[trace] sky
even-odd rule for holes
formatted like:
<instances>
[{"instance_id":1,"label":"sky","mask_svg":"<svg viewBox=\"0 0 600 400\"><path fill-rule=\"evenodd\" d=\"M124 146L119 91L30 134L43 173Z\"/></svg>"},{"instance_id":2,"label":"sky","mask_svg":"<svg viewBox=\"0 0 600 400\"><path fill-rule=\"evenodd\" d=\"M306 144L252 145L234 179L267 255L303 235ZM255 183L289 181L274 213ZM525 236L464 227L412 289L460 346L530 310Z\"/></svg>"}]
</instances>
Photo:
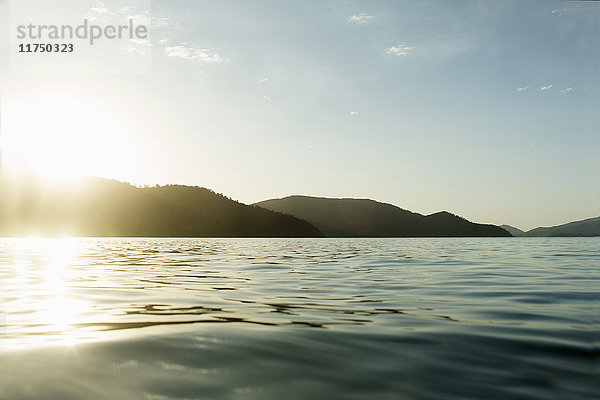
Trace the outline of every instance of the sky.
<instances>
[{"instance_id":1,"label":"sky","mask_svg":"<svg viewBox=\"0 0 600 400\"><path fill-rule=\"evenodd\" d=\"M150 24L150 38L118 45L119 60L138 54L148 65L127 71L93 70L74 63L77 55L51 58L62 72L44 70L46 64L35 64L38 70L24 71L13 58L16 54L9 2L0 0L0 53L0 83L3 171L33 170L57 178L78 175L96 175L144 185L175 183L203 186L245 203L297 194L331 197L369 198L425 214L446 210L476 222L513 225L522 229L554 225L600 215L600 2L532 1L209 1L159 0L130 2L88 1L85 15L96 21L115 14ZM50 0L30 14L33 22L53 8ZM61 9L62 16L81 18L81 10ZM94 49L101 58L112 60L107 54Z\"/></svg>"}]
</instances>

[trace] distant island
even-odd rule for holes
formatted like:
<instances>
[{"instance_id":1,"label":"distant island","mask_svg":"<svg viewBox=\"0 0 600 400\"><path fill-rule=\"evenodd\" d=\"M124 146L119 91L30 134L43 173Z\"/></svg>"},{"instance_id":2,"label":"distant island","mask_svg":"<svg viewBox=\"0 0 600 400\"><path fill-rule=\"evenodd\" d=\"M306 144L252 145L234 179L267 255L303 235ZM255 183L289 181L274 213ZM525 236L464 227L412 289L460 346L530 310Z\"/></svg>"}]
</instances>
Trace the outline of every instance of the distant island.
<instances>
[{"instance_id":1,"label":"distant island","mask_svg":"<svg viewBox=\"0 0 600 400\"><path fill-rule=\"evenodd\" d=\"M367 199L342 199L301 196L290 196L284 198L267 200L254 204L270 210L290 214L307 221L318 228L327 237L505 237L510 237L511 233L497 226L474 223L445 211L432 214L427 216L402 209L396 206Z\"/></svg>"},{"instance_id":2,"label":"distant island","mask_svg":"<svg viewBox=\"0 0 600 400\"><path fill-rule=\"evenodd\" d=\"M504 224L505 225L498 225L502 228L511 233L511 235L516 237L523 236L525 232L522 230L513 226Z\"/></svg>"},{"instance_id":3,"label":"distant island","mask_svg":"<svg viewBox=\"0 0 600 400\"><path fill-rule=\"evenodd\" d=\"M600 217L594 217L596 218L591 218L550 227L539 227L525 232L517 228L507 225L502 225L500 226L509 231L513 236L521 237L585 237L600 236Z\"/></svg>"},{"instance_id":4,"label":"distant island","mask_svg":"<svg viewBox=\"0 0 600 400\"><path fill-rule=\"evenodd\" d=\"M139 237L499 237L522 236L600 236L600 217L549 228L538 228L525 232L508 225L499 226L475 223L446 211L425 215L409 211L396 206L367 199L344 198L340 199L300 196L266 200L250 205L240 203L209 189L195 186L173 185L136 187L130 184L102 178L89 178L75 184L51 185L32 178L21 180L0 179L0 237L23 236Z\"/></svg>"}]
</instances>

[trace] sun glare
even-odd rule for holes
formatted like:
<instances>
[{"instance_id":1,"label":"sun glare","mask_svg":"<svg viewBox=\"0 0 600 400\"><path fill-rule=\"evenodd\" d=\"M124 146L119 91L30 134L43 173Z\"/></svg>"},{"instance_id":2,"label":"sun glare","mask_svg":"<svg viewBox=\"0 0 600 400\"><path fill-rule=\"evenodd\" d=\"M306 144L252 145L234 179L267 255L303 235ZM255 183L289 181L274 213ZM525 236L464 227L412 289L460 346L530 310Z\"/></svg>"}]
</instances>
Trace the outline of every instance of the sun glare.
<instances>
[{"instance_id":1,"label":"sun glare","mask_svg":"<svg viewBox=\"0 0 600 400\"><path fill-rule=\"evenodd\" d=\"M70 183L88 175L112 176L128 167L124 163L130 162L130 152L122 116L106 99L96 99L77 91L55 90L33 96L21 95L10 98L8 104L3 105L3 126L2 149L5 167L15 172L34 174L46 180L59 183Z\"/></svg>"},{"instance_id":2,"label":"sun glare","mask_svg":"<svg viewBox=\"0 0 600 400\"><path fill-rule=\"evenodd\" d=\"M84 341L90 337L90 332L75 331L72 325L84 320L91 306L73 293L72 284L79 278L78 271L72 266L73 258L78 255L80 243L77 239L69 238L58 239L20 238L13 241L16 256L13 270L6 280L8 291L5 295L13 300L5 305L8 322L7 336L3 343L4 350L50 344L71 345ZM16 337L11 334L12 326L27 332L27 334Z\"/></svg>"}]
</instances>

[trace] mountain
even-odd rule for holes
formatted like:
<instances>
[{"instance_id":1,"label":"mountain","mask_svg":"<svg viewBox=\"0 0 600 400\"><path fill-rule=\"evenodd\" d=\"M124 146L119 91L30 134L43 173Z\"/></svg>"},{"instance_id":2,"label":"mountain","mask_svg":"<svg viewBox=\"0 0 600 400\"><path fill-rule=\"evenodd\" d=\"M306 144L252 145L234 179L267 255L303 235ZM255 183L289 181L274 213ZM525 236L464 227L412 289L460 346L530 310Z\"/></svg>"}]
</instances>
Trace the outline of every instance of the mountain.
<instances>
[{"instance_id":1,"label":"mountain","mask_svg":"<svg viewBox=\"0 0 600 400\"><path fill-rule=\"evenodd\" d=\"M327 237L448 237L471 236L512 236L509 232L497 226L472 223L462 218L447 212L440 212L426 216L405 210L390 204L382 203L366 199L343 199L323 198L304 196L291 196L283 198L267 200L254 204L270 210L290 214L307 221L314 225Z\"/></svg>"},{"instance_id":2,"label":"mountain","mask_svg":"<svg viewBox=\"0 0 600 400\"><path fill-rule=\"evenodd\" d=\"M508 225L500 225L501 228L512 234L510 235L517 237L522 236L526 233L524 231L518 228Z\"/></svg>"},{"instance_id":3,"label":"mountain","mask_svg":"<svg viewBox=\"0 0 600 400\"><path fill-rule=\"evenodd\" d=\"M600 236L600 217L596 217L551 227L539 227L526 232L525 232L524 236L532 237L553 237L562 236L567 237L580 236L584 237L589 236Z\"/></svg>"},{"instance_id":4,"label":"mountain","mask_svg":"<svg viewBox=\"0 0 600 400\"><path fill-rule=\"evenodd\" d=\"M32 180L17 183L4 181L0 185L0 236L50 235L148 237L316 237L322 236L317 228L303 220L259 207L245 205L205 188L173 185L139 188L126 183L94 178L78 184L57 186L46 185Z\"/></svg>"}]
</instances>

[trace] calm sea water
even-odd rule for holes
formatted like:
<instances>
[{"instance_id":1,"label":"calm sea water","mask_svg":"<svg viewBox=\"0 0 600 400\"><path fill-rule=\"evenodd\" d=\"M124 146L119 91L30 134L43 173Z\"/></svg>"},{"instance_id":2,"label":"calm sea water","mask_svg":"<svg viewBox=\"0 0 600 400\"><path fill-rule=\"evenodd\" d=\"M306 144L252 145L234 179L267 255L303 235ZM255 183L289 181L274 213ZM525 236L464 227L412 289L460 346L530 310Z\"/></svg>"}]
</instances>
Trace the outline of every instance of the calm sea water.
<instances>
[{"instance_id":1,"label":"calm sea water","mask_svg":"<svg viewBox=\"0 0 600 400\"><path fill-rule=\"evenodd\" d=\"M600 387L599 365L600 315L600 238L465 238L449 239L0 239L0 399L560 399L599 399Z\"/></svg>"}]
</instances>

